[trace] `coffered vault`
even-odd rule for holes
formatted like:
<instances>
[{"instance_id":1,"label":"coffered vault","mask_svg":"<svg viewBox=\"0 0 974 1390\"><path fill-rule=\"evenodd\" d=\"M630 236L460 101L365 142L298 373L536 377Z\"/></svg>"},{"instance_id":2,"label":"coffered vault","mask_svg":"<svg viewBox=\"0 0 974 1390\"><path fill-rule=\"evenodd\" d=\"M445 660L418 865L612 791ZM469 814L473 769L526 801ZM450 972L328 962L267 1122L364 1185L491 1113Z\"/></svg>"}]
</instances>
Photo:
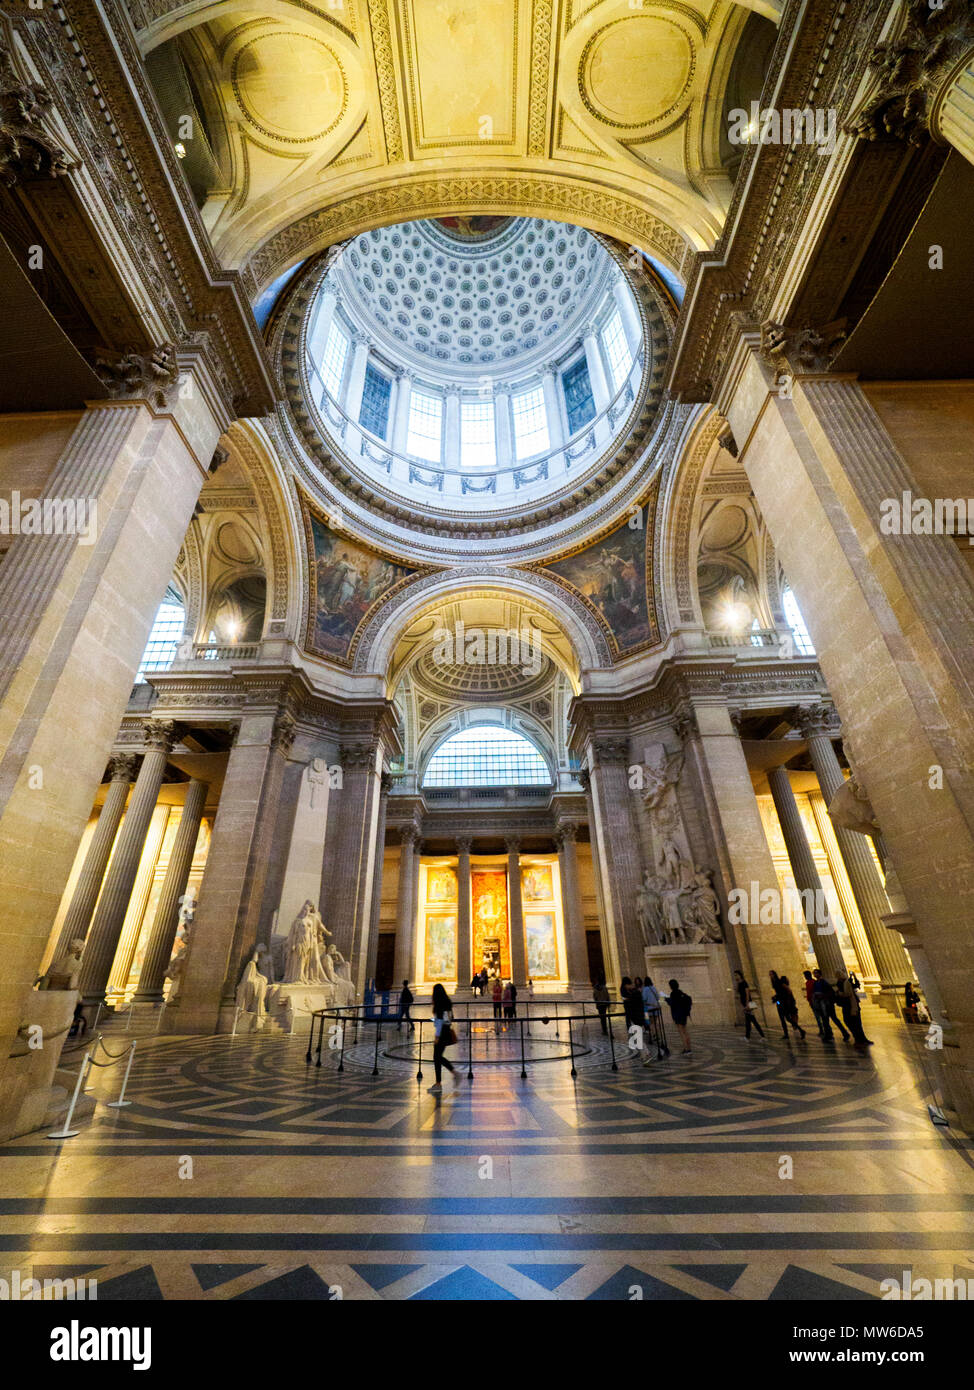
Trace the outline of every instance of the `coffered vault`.
<instances>
[{"instance_id":1,"label":"coffered vault","mask_svg":"<svg viewBox=\"0 0 974 1390\"><path fill-rule=\"evenodd\" d=\"M779 6L775 1L630 5L629 0L461 0L435 5L416 0L351 0L339 6L289 3L130 0L129 8L174 140L187 113L194 118L193 143L181 141L202 213L224 266L246 269L256 290L322 247L395 219L503 211L574 222L639 246L683 274L693 252L715 243L729 202L734 151L720 137L724 109L756 94Z\"/></svg>"}]
</instances>

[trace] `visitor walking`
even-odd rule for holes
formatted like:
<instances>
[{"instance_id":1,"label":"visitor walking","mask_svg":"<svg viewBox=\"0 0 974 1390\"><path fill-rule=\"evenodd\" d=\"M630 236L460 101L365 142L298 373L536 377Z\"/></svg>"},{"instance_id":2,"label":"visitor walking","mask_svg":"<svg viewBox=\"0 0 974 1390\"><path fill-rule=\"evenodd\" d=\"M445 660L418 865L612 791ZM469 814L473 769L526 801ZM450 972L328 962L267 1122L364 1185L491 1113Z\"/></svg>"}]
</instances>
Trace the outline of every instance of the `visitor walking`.
<instances>
[{"instance_id":1,"label":"visitor walking","mask_svg":"<svg viewBox=\"0 0 974 1390\"><path fill-rule=\"evenodd\" d=\"M765 1035L756 1015L757 1004L753 999L750 987L741 971L737 969L737 990L744 1015L745 1038L750 1039L752 1025L756 1029L759 1036L764 1039Z\"/></svg>"},{"instance_id":2,"label":"visitor walking","mask_svg":"<svg viewBox=\"0 0 974 1390\"><path fill-rule=\"evenodd\" d=\"M455 1044L457 1040L453 1024L452 1002L442 984L434 984L432 999L432 1011L435 1035L433 1055L435 1082L428 1090L430 1094L439 1094L442 1090L441 1078L443 1065L453 1074L454 1066L444 1054L446 1048Z\"/></svg>"},{"instance_id":3,"label":"visitor walking","mask_svg":"<svg viewBox=\"0 0 974 1390\"><path fill-rule=\"evenodd\" d=\"M404 1022L408 1022L410 1032L414 1031L415 1026L412 1021L410 1012L414 997L408 985L408 979L403 979L399 1000L398 1023L398 1031L401 1031Z\"/></svg>"},{"instance_id":4,"label":"visitor walking","mask_svg":"<svg viewBox=\"0 0 974 1390\"><path fill-rule=\"evenodd\" d=\"M499 1034L501 1030L502 1019L503 1015L503 986L500 978L498 976L494 981L492 991L493 1015L495 1034Z\"/></svg>"},{"instance_id":5,"label":"visitor walking","mask_svg":"<svg viewBox=\"0 0 974 1390\"><path fill-rule=\"evenodd\" d=\"M608 1035L607 1015L610 1002L610 995L604 977L600 976L593 988L593 997L599 1017L603 1035Z\"/></svg>"},{"instance_id":6,"label":"visitor walking","mask_svg":"<svg viewBox=\"0 0 974 1390\"><path fill-rule=\"evenodd\" d=\"M778 977L777 995L779 1010L785 1037L789 1037L787 1024L789 1024L799 1033L803 1042L806 1037L805 1031L798 1021L798 1011L797 1002L790 986L790 982L787 976Z\"/></svg>"},{"instance_id":7,"label":"visitor walking","mask_svg":"<svg viewBox=\"0 0 974 1390\"><path fill-rule=\"evenodd\" d=\"M782 1013L781 1001L779 993L780 983L780 978L774 970L770 970L769 974L772 990L772 1002L776 1006L783 1031L783 1035L787 1040L788 1034L787 1025Z\"/></svg>"},{"instance_id":8,"label":"visitor walking","mask_svg":"<svg viewBox=\"0 0 974 1390\"><path fill-rule=\"evenodd\" d=\"M865 1037L861 1019L861 1009L857 991L843 968L839 970L836 981L835 992L841 1006L843 1018L853 1036L855 1045L860 1047L873 1045L872 1041Z\"/></svg>"},{"instance_id":9,"label":"visitor walking","mask_svg":"<svg viewBox=\"0 0 974 1390\"><path fill-rule=\"evenodd\" d=\"M823 1020L831 1038L830 1023L834 1023L846 1041L850 1035L841 1020L836 1015L836 996L834 988L819 968L814 971L815 983L815 997L821 1001L820 1006L823 1012Z\"/></svg>"},{"instance_id":10,"label":"visitor walking","mask_svg":"<svg viewBox=\"0 0 974 1390\"><path fill-rule=\"evenodd\" d=\"M503 1013L505 1022L504 1026L506 1032L508 1021L514 1019L516 1015L516 987L511 979L505 985L502 996L503 1008Z\"/></svg>"},{"instance_id":11,"label":"visitor walking","mask_svg":"<svg viewBox=\"0 0 974 1390\"><path fill-rule=\"evenodd\" d=\"M692 998L680 989L678 981L672 978L669 982L670 993L667 998L674 1024L678 1031L684 1044L683 1055L691 1055L691 1043L687 1025L689 1021L692 1005Z\"/></svg>"},{"instance_id":12,"label":"visitor walking","mask_svg":"<svg viewBox=\"0 0 974 1390\"><path fill-rule=\"evenodd\" d=\"M822 971L817 969L811 977L811 990L807 992L808 1001L812 1009L821 1039L826 1042L834 1042L833 1036L828 1017L828 994L832 994L831 987L822 975Z\"/></svg>"}]
</instances>

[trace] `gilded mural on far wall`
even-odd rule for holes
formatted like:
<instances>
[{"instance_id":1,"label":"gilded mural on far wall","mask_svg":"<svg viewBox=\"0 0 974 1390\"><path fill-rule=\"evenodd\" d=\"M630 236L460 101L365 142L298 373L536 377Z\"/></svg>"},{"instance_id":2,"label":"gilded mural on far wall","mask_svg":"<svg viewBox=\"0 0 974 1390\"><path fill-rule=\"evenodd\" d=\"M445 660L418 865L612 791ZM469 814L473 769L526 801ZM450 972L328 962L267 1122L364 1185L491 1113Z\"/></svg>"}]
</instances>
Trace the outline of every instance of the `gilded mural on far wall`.
<instances>
[{"instance_id":1,"label":"gilded mural on far wall","mask_svg":"<svg viewBox=\"0 0 974 1390\"><path fill-rule=\"evenodd\" d=\"M390 561L332 529L316 515L307 512L307 525L311 546L312 603L309 615L308 643L312 650L341 659L347 658L356 631L375 604L387 596L399 584L418 572L414 569Z\"/></svg>"},{"instance_id":2,"label":"gilded mural on far wall","mask_svg":"<svg viewBox=\"0 0 974 1390\"><path fill-rule=\"evenodd\" d=\"M628 521L592 545L560 560L548 562L543 569L566 582L593 605L606 624L619 651L623 652L659 641L659 632L655 614L649 603L647 589L647 548L654 509L653 501L642 509L640 527L629 526Z\"/></svg>"}]
</instances>

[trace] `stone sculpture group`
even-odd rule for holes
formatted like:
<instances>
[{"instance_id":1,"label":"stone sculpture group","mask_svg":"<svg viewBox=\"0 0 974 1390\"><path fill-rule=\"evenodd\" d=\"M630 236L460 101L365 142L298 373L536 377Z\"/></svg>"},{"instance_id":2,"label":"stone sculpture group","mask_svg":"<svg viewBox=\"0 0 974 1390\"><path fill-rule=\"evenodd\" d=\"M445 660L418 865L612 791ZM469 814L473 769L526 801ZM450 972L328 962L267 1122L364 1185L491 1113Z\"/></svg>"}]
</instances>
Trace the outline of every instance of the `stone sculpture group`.
<instances>
[{"instance_id":1,"label":"stone sculpture group","mask_svg":"<svg viewBox=\"0 0 974 1390\"><path fill-rule=\"evenodd\" d=\"M325 925L318 909L311 900L306 900L294 920L280 952L281 978L275 981L274 955L262 945L257 946L243 971L235 996L238 1018L253 1015L256 1020L262 1020L266 1012L307 1012L304 1008L297 1009L297 997L308 991L307 1002L317 1008L352 1005L356 1000L349 966L335 944L327 941L332 934Z\"/></svg>"}]
</instances>

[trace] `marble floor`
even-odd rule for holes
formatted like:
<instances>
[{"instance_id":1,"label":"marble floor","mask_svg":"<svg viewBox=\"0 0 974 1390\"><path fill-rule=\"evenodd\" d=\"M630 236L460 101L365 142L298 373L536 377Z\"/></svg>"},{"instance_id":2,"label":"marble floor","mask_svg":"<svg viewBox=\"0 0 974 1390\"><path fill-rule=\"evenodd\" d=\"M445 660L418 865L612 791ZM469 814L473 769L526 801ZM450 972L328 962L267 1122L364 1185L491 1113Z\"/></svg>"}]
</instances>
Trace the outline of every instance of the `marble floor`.
<instances>
[{"instance_id":1,"label":"marble floor","mask_svg":"<svg viewBox=\"0 0 974 1390\"><path fill-rule=\"evenodd\" d=\"M595 1026L574 1080L565 1061L538 1063L522 1081L519 1065L477 1064L472 1082L460 1067L438 1097L427 1094L431 1069L417 1082L415 1061L383 1055L402 1041L386 1033L375 1078L371 1038L346 1048L343 1073L327 1046L320 1069L305 1063L306 1037L139 1038L125 1110L98 1107L77 1138L57 1142L35 1133L0 1148L0 1276L97 1278L99 1299L606 1300L874 1300L885 1277L974 1277L974 1146L963 1135L934 1126L928 1115L919 1037L873 1008L867 1025L877 1044L864 1054L839 1041L828 1050L811 1030L807 1042L745 1040L740 1028L694 1028L694 1051L641 1065L621 1047L616 1072ZM98 1073L91 1092L105 1102L118 1095L118 1068Z\"/></svg>"}]
</instances>

